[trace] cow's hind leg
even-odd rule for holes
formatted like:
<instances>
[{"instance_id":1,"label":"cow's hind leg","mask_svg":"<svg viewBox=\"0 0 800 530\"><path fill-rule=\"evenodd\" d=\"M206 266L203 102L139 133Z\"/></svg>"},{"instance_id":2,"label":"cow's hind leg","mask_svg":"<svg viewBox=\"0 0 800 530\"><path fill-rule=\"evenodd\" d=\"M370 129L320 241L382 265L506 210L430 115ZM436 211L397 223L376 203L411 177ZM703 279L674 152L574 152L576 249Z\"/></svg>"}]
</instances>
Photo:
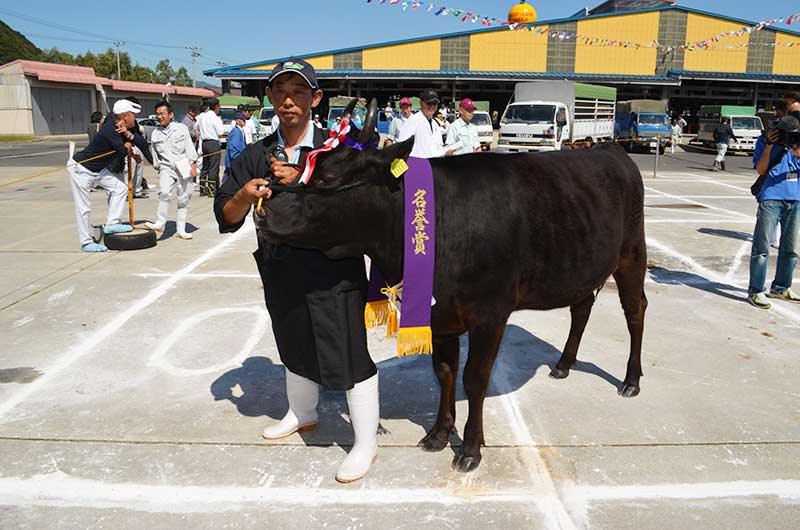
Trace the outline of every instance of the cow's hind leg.
<instances>
[{"instance_id":1,"label":"cow's hind leg","mask_svg":"<svg viewBox=\"0 0 800 530\"><path fill-rule=\"evenodd\" d=\"M644 289L644 283L646 271L646 247L643 236L640 242L629 252L624 253L620 258L617 269L613 274L618 288L621 304L623 308L631 340L630 351L625 379L622 386L617 393L624 397L633 397L639 394L640 390L639 380L642 375L641 354L645 312L648 304Z\"/></svg>"},{"instance_id":2,"label":"cow's hind leg","mask_svg":"<svg viewBox=\"0 0 800 530\"><path fill-rule=\"evenodd\" d=\"M576 361L578 348L592 309L595 299L594 293L590 293L589 295L578 303L570 306L571 318L571 325L567 342L564 348L563 353L556 365L550 372L550 377L557 379L564 379L569 375L569 371Z\"/></svg>"},{"instance_id":3,"label":"cow's hind leg","mask_svg":"<svg viewBox=\"0 0 800 530\"><path fill-rule=\"evenodd\" d=\"M460 349L458 336L434 337L432 361L434 370L440 386L440 401L437 421L427 434L417 445L427 452L441 451L447 446L450 434L455 430L455 402L456 380L459 367L459 357Z\"/></svg>"},{"instance_id":4,"label":"cow's hind leg","mask_svg":"<svg viewBox=\"0 0 800 530\"><path fill-rule=\"evenodd\" d=\"M501 321L490 324L481 324L469 332L469 352L467 362L465 366L463 381L469 404L469 415L465 426L462 447L455 457L452 464L453 469L462 472L472 471L479 466L481 459L480 449L484 442L483 419L483 405L489 382L493 365L497 355L504 331L506 318Z\"/></svg>"}]
</instances>

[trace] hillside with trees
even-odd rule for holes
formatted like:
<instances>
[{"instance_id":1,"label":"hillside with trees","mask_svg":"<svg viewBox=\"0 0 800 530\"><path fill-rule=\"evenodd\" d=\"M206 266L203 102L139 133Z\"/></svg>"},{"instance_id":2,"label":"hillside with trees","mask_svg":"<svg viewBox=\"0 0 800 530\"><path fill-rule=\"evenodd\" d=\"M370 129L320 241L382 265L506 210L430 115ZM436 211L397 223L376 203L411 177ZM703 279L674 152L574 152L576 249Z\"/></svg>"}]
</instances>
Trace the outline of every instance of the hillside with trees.
<instances>
[{"instance_id":1,"label":"hillside with trees","mask_svg":"<svg viewBox=\"0 0 800 530\"><path fill-rule=\"evenodd\" d=\"M59 64L92 67L98 76L114 79L117 77L117 61L115 49L110 48L100 53L87 52L83 54L73 55L55 48L41 50L20 33L14 30L2 21L0 21L0 65L19 59L38 61ZM133 62L128 52L120 52L120 80L167 84L168 82L175 86L192 86L192 79L185 67L173 68L168 59L161 59L154 69Z\"/></svg>"}]
</instances>

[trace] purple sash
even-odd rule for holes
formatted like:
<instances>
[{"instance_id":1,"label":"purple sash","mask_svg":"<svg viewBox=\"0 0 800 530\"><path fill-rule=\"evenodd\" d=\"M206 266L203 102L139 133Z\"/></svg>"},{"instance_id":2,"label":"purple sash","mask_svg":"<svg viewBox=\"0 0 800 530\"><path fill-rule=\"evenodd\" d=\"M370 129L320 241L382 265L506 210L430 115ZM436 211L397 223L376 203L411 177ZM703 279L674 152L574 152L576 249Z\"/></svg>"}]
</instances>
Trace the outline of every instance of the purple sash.
<instances>
[{"instance_id":1,"label":"purple sash","mask_svg":"<svg viewBox=\"0 0 800 530\"><path fill-rule=\"evenodd\" d=\"M404 176L404 255L402 291L402 308L399 330L397 326L397 296L400 290L399 286L388 286L375 265L371 266L365 318L365 323L368 328L387 323L387 337L397 331L398 357L413 354L432 353L432 335L430 323L435 255L435 217L433 176L429 160L420 158L408 158L409 169Z\"/></svg>"}]
</instances>

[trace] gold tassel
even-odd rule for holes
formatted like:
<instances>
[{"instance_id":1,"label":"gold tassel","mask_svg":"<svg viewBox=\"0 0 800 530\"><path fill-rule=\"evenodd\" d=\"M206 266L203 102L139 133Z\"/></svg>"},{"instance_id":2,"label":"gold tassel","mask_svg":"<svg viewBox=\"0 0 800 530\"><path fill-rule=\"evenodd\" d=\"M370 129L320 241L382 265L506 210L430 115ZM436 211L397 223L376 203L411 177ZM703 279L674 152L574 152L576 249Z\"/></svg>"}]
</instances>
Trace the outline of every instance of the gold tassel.
<instances>
[{"instance_id":1,"label":"gold tassel","mask_svg":"<svg viewBox=\"0 0 800 530\"><path fill-rule=\"evenodd\" d=\"M366 328L373 328L385 324L389 321L390 313L392 309L390 305L390 301L388 300L383 300L368 302L365 307L364 314L365 324Z\"/></svg>"},{"instance_id":2,"label":"gold tassel","mask_svg":"<svg viewBox=\"0 0 800 530\"><path fill-rule=\"evenodd\" d=\"M432 354L432 332L430 327L426 326L424 327L400 328L398 332L397 341L397 353L398 357L417 354Z\"/></svg>"},{"instance_id":3,"label":"gold tassel","mask_svg":"<svg viewBox=\"0 0 800 530\"><path fill-rule=\"evenodd\" d=\"M389 315L387 325L387 333L386 337L390 338L397 332L399 327L398 322L398 317L396 309L392 305Z\"/></svg>"}]
</instances>

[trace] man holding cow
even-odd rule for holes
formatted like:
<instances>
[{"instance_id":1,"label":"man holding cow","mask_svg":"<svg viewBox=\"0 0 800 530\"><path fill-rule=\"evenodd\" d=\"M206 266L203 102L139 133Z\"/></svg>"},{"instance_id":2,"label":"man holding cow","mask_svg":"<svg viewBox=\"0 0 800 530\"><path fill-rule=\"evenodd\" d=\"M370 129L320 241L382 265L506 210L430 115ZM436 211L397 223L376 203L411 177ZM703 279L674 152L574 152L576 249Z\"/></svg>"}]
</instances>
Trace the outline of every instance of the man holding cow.
<instances>
[{"instance_id":1,"label":"man holding cow","mask_svg":"<svg viewBox=\"0 0 800 530\"><path fill-rule=\"evenodd\" d=\"M363 256L331 259L321 252L301 244L272 244L258 231L259 248L254 254L263 283L265 298L281 360L286 368L286 388L289 410L279 422L264 429L262 437L268 440L278 440L300 431L314 428L318 420L317 409L320 385L330 389L346 391L350 418L355 437L354 446L339 468L335 479L341 482L352 482L365 476L377 455L377 434L379 415L377 370L368 352L363 316L367 284ZM324 140L323 131L312 124L311 113L322 97L313 67L305 61L290 59L276 65L270 75L266 92L280 120L280 127L266 139L250 144L232 164L230 174L216 194L214 208L221 232L233 232L241 227L251 208L272 195L267 185L290 185L300 174L298 167L312 150L322 147ZM272 215L268 204L264 216Z\"/></svg>"}]
</instances>

